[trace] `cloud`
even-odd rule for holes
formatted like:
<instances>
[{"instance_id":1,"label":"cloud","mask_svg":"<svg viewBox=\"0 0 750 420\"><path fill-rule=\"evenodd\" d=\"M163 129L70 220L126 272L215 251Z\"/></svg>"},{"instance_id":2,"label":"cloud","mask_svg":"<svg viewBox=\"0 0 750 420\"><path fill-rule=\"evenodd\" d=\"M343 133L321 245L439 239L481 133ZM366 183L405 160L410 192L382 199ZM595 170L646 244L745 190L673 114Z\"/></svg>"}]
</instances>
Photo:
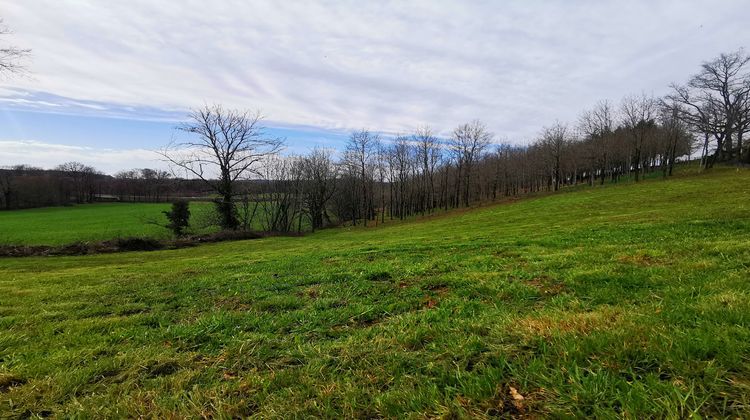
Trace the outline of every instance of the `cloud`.
<instances>
[{"instance_id":1,"label":"cloud","mask_svg":"<svg viewBox=\"0 0 750 420\"><path fill-rule=\"evenodd\" d=\"M71 111L158 115L161 110L170 115L205 102L218 102L237 107L262 108L272 121L340 130L363 128L402 133L427 122L443 135L457 124L479 117L498 135L519 143L535 135L540 127L556 119L573 121L581 109L605 98L616 99L631 92L665 92L668 82L685 80L703 60L738 47L750 37L749 12L744 1L662 1L604 2L587 0L536 2L462 2L454 1L372 2L185 1L180 3L139 0L124 2L37 0L0 0L3 17L15 30L14 43L33 49L32 78L11 80L15 93L0 93L6 99L3 106L35 106L52 112L61 107ZM32 104L24 103L18 92L53 98Z\"/></svg>"},{"instance_id":2,"label":"cloud","mask_svg":"<svg viewBox=\"0 0 750 420\"><path fill-rule=\"evenodd\" d=\"M157 168L168 169L167 165L160 160L156 152L143 149L104 149L56 144L27 140L2 140L0 144L0 167L21 164L27 164L38 167L49 169L67 161L77 161L92 166L105 173L113 174L120 170L127 168Z\"/></svg>"}]
</instances>

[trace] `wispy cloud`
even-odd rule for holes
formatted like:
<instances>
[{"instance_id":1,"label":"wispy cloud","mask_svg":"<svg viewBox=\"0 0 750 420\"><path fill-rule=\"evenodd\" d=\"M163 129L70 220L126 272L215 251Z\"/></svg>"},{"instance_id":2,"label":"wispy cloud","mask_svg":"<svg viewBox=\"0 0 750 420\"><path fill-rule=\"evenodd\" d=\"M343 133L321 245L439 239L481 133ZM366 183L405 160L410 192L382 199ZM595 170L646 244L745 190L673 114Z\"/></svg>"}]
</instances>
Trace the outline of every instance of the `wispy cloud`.
<instances>
[{"instance_id":1,"label":"wispy cloud","mask_svg":"<svg viewBox=\"0 0 750 420\"><path fill-rule=\"evenodd\" d=\"M94 112L172 118L186 108L211 101L239 107L262 108L272 121L340 130L363 127L392 132L406 131L427 122L444 134L458 123L479 117L495 132L515 142L536 135L539 127L556 119L573 120L582 108L602 98L616 99L627 93L642 91L663 92L670 81L685 79L702 60L738 47L750 38L749 15L746 1L637 1L622 3L584 0L568 1L451 2L447 1L373 2L184 1L179 3L138 0L123 2L36 0L0 0L0 10L7 23L16 30L14 43L33 49L33 78L13 80L0 96L7 98L0 106L40 108L53 112Z\"/></svg>"}]
</instances>

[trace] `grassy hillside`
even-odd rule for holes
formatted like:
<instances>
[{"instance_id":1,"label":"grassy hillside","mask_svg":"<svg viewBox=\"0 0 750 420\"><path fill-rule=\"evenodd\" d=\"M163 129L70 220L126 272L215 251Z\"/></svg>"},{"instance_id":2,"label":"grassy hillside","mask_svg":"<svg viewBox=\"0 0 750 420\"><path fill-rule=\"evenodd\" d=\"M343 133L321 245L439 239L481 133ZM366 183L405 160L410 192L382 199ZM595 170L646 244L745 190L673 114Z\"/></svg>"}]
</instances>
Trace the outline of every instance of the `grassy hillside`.
<instances>
[{"instance_id":1,"label":"grassy hillside","mask_svg":"<svg viewBox=\"0 0 750 420\"><path fill-rule=\"evenodd\" d=\"M0 412L5 416L45 415L102 417L131 416L345 416L356 417L540 415L613 416L747 416L750 399L750 171L719 169L710 174L566 193L377 229L330 230L299 238L273 238L162 252L0 260Z\"/></svg>"},{"instance_id":2,"label":"grassy hillside","mask_svg":"<svg viewBox=\"0 0 750 420\"><path fill-rule=\"evenodd\" d=\"M170 236L169 230L147 222L151 220L157 220L161 223L167 223L161 212L169 209L170 205L163 203L103 203L81 205L66 207L55 207L7 211L0 211L0 244L21 245L62 245L80 241L88 241L107 240L119 237L142 237L165 238ZM210 203L195 202L190 204L192 211L197 218L210 207Z\"/></svg>"}]
</instances>

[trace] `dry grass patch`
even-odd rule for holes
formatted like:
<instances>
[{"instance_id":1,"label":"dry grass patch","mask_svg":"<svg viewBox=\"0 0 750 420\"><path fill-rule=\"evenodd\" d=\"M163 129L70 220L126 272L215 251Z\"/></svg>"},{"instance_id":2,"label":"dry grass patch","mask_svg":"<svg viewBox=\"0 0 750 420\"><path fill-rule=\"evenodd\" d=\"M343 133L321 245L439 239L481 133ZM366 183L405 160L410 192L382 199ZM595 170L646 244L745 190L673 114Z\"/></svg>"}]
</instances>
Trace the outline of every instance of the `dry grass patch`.
<instances>
[{"instance_id":1,"label":"dry grass patch","mask_svg":"<svg viewBox=\"0 0 750 420\"><path fill-rule=\"evenodd\" d=\"M668 265L669 261L664 256L654 255L651 253L640 251L636 253L631 255L627 254L618 256L617 261L624 264L628 264L645 267L664 265Z\"/></svg>"},{"instance_id":2,"label":"dry grass patch","mask_svg":"<svg viewBox=\"0 0 750 420\"><path fill-rule=\"evenodd\" d=\"M539 276L525 282L529 285L537 289L541 294L551 296L557 295L565 291L566 288L564 284L558 280L552 278L548 276Z\"/></svg>"},{"instance_id":3,"label":"dry grass patch","mask_svg":"<svg viewBox=\"0 0 750 420\"><path fill-rule=\"evenodd\" d=\"M622 309L606 306L595 311L578 313L561 313L529 316L519 320L513 325L512 329L517 333L523 336L540 337L550 338L554 336L571 334L578 335L587 335L593 332L612 328L612 325L621 322L623 318Z\"/></svg>"}]
</instances>

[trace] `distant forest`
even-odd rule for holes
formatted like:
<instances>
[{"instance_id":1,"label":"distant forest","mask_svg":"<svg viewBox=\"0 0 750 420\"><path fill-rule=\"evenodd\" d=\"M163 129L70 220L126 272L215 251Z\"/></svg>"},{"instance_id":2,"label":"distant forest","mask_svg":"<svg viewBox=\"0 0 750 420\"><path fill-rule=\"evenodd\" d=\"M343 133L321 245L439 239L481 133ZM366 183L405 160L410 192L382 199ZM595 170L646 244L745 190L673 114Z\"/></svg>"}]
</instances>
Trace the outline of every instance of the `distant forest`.
<instances>
[{"instance_id":1,"label":"distant forest","mask_svg":"<svg viewBox=\"0 0 750 420\"><path fill-rule=\"evenodd\" d=\"M215 200L223 228L235 229L253 225L253 219L263 220L265 230L280 232L301 230L303 225L316 229L340 223L371 224L422 214L541 191L555 191L570 185L615 183L626 177L637 182L648 172L670 177L678 160L695 157L706 170L718 163L750 164L750 144L742 140L750 125L750 57L742 49L703 63L698 72L684 84L672 84L668 95L658 98L644 94L627 96L617 103L602 101L582 113L575 123L555 122L541 129L538 138L526 146L500 144L480 120L458 125L449 136L437 136L429 126L417 128L413 133L386 138L369 130L354 131L341 154L320 148L300 156L281 156L283 140L266 137L259 113L227 109L217 104L194 110L178 130L187 133L189 140L168 145L160 153L183 178L157 169L134 169L109 176L79 162L68 162L50 171L22 165L0 169L0 208L12 209L107 201L169 201L178 198Z\"/></svg>"}]
</instances>

